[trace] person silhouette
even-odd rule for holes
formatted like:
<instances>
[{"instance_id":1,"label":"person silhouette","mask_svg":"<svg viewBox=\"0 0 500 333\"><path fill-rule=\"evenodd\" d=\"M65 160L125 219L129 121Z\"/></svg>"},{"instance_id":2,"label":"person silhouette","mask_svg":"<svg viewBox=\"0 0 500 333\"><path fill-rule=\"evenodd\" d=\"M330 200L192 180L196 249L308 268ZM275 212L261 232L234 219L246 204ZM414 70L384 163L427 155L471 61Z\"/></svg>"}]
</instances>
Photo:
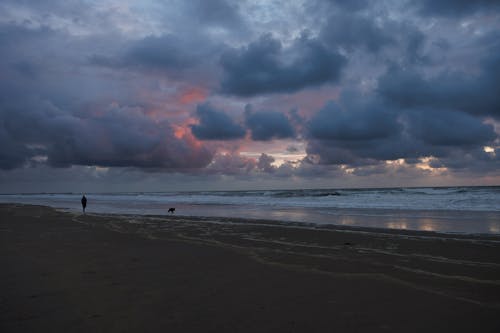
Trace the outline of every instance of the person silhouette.
<instances>
[{"instance_id":1,"label":"person silhouette","mask_svg":"<svg viewBox=\"0 0 500 333\"><path fill-rule=\"evenodd\" d=\"M83 207L83 213L85 213L85 211L87 203L87 199L84 194L81 199L82 209Z\"/></svg>"}]
</instances>

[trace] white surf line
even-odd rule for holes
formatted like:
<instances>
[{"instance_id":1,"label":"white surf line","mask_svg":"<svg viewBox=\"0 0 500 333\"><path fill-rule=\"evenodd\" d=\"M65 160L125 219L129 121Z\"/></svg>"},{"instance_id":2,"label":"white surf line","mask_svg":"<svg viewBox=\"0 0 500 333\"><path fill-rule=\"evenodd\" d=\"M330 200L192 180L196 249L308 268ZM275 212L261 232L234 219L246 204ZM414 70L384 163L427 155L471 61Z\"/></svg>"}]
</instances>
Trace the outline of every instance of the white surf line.
<instances>
[{"instance_id":1,"label":"white surf line","mask_svg":"<svg viewBox=\"0 0 500 333\"><path fill-rule=\"evenodd\" d=\"M158 239L160 238L154 236L151 231L145 228L139 228L135 231L134 232L126 230L121 226L115 222L105 222L101 224L99 224L99 225L110 231L117 232L123 234L137 234L149 239ZM71 219L73 221L87 225L91 225L93 224L77 219L79 218L75 217Z\"/></svg>"},{"instance_id":2,"label":"white surf line","mask_svg":"<svg viewBox=\"0 0 500 333\"><path fill-rule=\"evenodd\" d=\"M85 221L80 220L78 217L79 216L73 215L75 216L72 216L71 220L80 224L89 225L91 224Z\"/></svg>"},{"instance_id":3,"label":"white surf line","mask_svg":"<svg viewBox=\"0 0 500 333\"><path fill-rule=\"evenodd\" d=\"M496 285L500 285L500 280L487 280L474 278L469 276L455 275L449 275L432 272L427 271L423 270L410 268L398 265L394 265L392 266L401 270L410 272L424 275L428 275L445 279L457 280L466 282L471 283L487 284Z\"/></svg>"},{"instance_id":4,"label":"white surf line","mask_svg":"<svg viewBox=\"0 0 500 333\"><path fill-rule=\"evenodd\" d=\"M423 254L413 253L408 254L398 253L386 250L379 249L373 248L359 247L355 248L368 252L373 252L381 254L394 256L401 257L413 257L415 258L444 263L448 263L452 264L473 266L486 267L500 267L500 263L485 262L465 260L455 259L439 256L435 256Z\"/></svg>"},{"instance_id":5,"label":"white surf line","mask_svg":"<svg viewBox=\"0 0 500 333\"><path fill-rule=\"evenodd\" d=\"M486 267L500 267L500 263L487 262L483 262L467 260L453 259L445 257L420 254L413 253L413 254L408 255L415 257L437 262L449 263L461 265L475 266Z\"/></svg>"},{"instance_id":6,"label":"white surf line","mask_svg":"<svg viewBox=\"0 0 500 333\"><path fill-rule=\"evenodd\" d=\"M387 250L373 248L361 247L356 247L359 251L370 252L378 254L401 257L407 257L408 255L400 253L398 253Z\"/></svg>"},{"instance_id":7,"label":"white surf line","mask_svg":"<svg viewBox=\"0 0 500 333\"><path fill-rule=\"evenodd\" d=\"M301 247L312 248L328 250L339 250L345 247L346 246L324 246L311 243L300 243L290 242L278 240L272 240L260 238L250 237L246 237L244 236L240 238L256 242L262 242L281 245L288 246Z\"/></svg>"}]
</instances>

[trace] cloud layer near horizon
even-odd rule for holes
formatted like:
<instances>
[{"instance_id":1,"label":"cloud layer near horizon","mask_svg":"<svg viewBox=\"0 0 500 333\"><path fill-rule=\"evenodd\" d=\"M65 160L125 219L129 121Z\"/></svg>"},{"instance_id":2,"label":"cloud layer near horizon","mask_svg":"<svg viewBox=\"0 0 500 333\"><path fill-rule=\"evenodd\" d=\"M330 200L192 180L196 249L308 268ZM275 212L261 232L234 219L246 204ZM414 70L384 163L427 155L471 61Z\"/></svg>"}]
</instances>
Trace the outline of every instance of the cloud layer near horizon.
<instances>
[{"instance_id":1,"label":"cloud layer near horizon","mask_svg":"<svg viewBox=\"0 0 500 333\"><path fill-rule=\"evenodd\" d=\"M237 2L224 1L146 1L139 3L124 1L5 1L0 4L0 49L2 53L0 91L0 171L6 175L21 172L26 175L40 168L98 167L108 170L115 168L201 177L215 175L273 180L351 177L353 186L366 184L370 175L392 177L397 163L400 176L423 177L453 175L453 182L468 182L479 175L499 181L500 159L500 6L498 1L466 1L378 2L341 0Z\"/></svg>"}]
</instances>

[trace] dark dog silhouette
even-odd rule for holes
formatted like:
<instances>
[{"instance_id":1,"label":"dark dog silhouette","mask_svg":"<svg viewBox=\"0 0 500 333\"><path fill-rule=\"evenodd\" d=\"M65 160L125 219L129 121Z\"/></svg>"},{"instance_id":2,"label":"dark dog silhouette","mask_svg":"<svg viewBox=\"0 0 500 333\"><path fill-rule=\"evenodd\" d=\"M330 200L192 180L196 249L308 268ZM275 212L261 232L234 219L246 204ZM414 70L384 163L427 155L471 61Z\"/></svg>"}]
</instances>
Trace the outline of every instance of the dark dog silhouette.
<instances>
[{"instance_id":1,"label":"dark dog silhouette","mask_svg":"<svg viewBox=\"0 0 500 333\"><path fill-rule=\"evenodd\" d=\"M168 212L173 214L175 212L175 208L170 208L169 207Z\"/></svg>"}]
</instances>

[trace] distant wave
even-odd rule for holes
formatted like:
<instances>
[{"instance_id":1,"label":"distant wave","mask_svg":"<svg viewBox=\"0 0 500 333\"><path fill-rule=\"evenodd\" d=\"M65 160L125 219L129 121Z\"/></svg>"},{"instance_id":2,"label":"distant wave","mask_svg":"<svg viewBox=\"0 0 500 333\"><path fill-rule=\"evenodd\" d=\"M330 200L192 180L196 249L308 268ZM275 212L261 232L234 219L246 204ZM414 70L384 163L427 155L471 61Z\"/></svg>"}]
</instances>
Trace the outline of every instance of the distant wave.
<instances>
[{"instance_id":1,"label":"distant wave","mask_svg":"<svg viewBox=\"0 0 500 333\"><path fill-rule=\"evenodd\" d=\"M243 205L257 207L277 207L340 209L349 208L355 209L444 210L500 211L500 187L433 187L411 188L381 188L359 189L315 189L281 190L225 191L156 192L98 193L86 193L90 199L114 206L127 205L150 205L155 206L181 204L194 205ZM78 203L81 193L43 193L39 194L30 194L0 195L0 201L5 202L47 203L60 202L64 205Z\"/></svg>"},{"instance_id":2,"label":"distant wave","mask_svg":"<svg viewBox=\"0 0 500 333\"><path fill-rule=\"evenodd\" d=\"M273 197L282 198L306 197L320 197L337 196L341 195L339 192L331 190L325 190L327 191L321 190L291 190L287 191L280 191L272 194Z\"/></svg>"}]
</instances>

